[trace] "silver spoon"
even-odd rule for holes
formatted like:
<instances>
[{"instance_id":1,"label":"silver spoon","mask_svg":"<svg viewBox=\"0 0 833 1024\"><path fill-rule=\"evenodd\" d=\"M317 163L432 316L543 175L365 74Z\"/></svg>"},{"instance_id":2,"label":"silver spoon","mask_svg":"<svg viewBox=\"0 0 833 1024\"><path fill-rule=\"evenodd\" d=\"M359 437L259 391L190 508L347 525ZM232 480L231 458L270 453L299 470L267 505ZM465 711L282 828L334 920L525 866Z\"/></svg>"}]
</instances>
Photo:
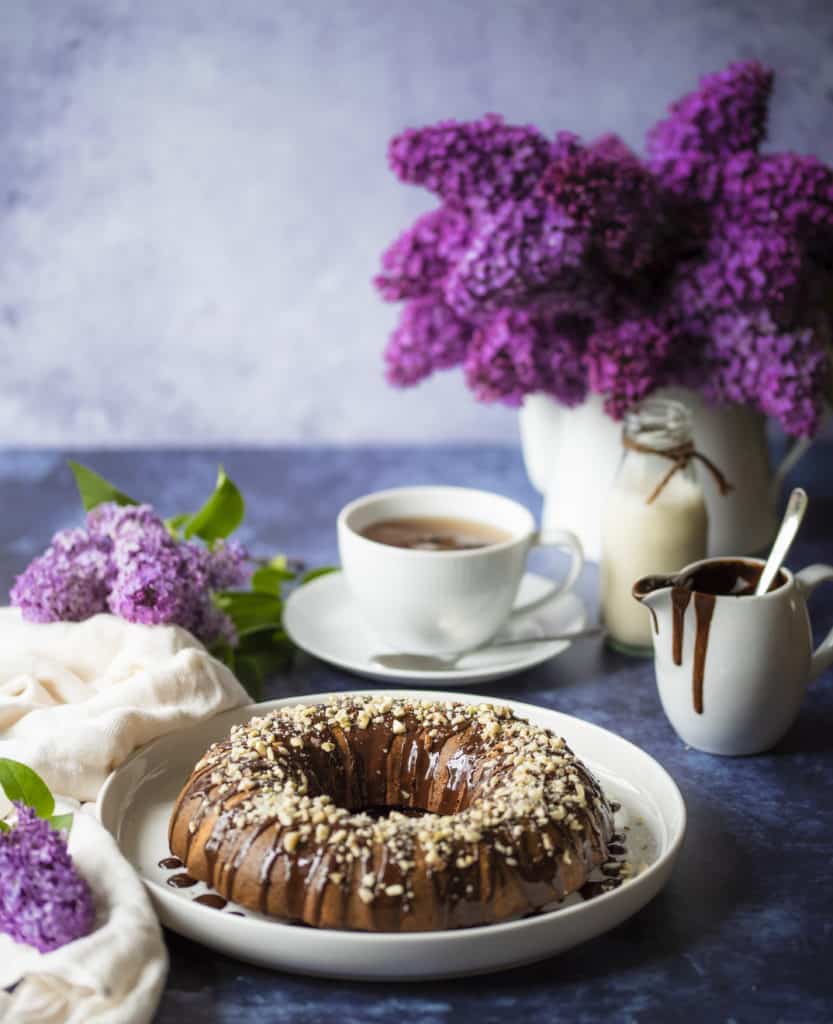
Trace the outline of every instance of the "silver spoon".
<instances>
[{"instance_id":1,"label":"silver spoon","mask_svg":"<svg viewBox=\"0 0 833 1024\"><path fill-rule=\"evenodd\" d=\"M461 659L476 651L496 649L533 643L550 643L560 641L569 641L603 634L606 630L601 626L593 626L572 632L542 637L534 637L516 638L494 642L450 656L439 656L404 653L380 654L372 656L370 660L384 668L405 671L436 671L453 670Z\"/></svg>"},{"instance_id":2,"label":"silver spoon","mask_svg":"<svg viewBox=\"0 0 833 1024\"><path fill-rule=\"evenodd\" d=\"M786 557L802 523L808 504L808 496L802 488L795 488L790 495L781 525L755 589L755 596L765 594L775 579Z\"/></svg>"}]
</instances>

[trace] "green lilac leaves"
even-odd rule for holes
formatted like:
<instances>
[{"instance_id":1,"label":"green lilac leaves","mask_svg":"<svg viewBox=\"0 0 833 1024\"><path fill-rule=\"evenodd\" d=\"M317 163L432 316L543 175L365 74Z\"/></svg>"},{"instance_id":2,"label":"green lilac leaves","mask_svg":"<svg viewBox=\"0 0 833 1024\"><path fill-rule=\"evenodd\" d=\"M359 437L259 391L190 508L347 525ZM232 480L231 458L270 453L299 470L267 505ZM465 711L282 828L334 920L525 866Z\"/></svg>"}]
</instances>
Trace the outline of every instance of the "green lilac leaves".
<instances>
[{"instance_id":1,"label":"green lilac leaves","mask_svg":"<svg viewBox=\"0 0 833 1024\"><path fill-rule=\"evenodd\" d=\"M48 818L54 812L54 799L48 787L38 774L21 762L3 758L0 762L0 786L9 800L23 803L32 808L39 817Z\"/></svg>"},{"instance_id":2,"label":"green lilac leaves","mask_svg":"<svg viewBox=\"0 0 833 1024\"><path fill-rule=\"evenodd\" d=\"M54 798L45 782L35 771L24 764L12 759L0 758L0 786L9 801L22 803L31 808L38 817L46 819L53 829L69 831L73 820L73 814L64 814L54 815L55 803ZM0 831L8 831L10 826L0 820Z\"/></svg>"},{"instance_id":3,"label":"green lilac leaves","mask_svg":"<svg viewBox=\"0 0 833 1024\"><path fill-rule=\"evenodd\" d=\"M283 603L280 597L274 594L255 591L219 591L214 596L215 604L231 618L237 632L241 638L250 633L267 628L277 629L280 625Z\"/></svg>"},{"instance_id":4,"label":"green lilac leaves","mask_svg":"<svg viewBox=\"0 0 833 1024\"><path fill-rule=\"evenodd\" d=\"M84 509L88 512L100 504L107 502L113 502L119 505L136 505L136 501L125 494L109 482L89 468L77 462L69 460L69 465L74 475L75 480Z\"/></svg>"},{"instance_id":5,"label":"green lilac leaves","mask_svg":"<svg viewBox=\"0 0 833 1024\"><path fill-rule=\"evenodd\" d=\"M183 530L186 540L196 535L210 545L217 540L227 538L239 527L243 520L245 512L245 503L239 490L226 474L224 468L220 466L214 492L200 509L183 523Z\"/></svg>"},{"instance_id":6,"label":"green lilac leaves","mask_svg":"<svg viewBox=\"0 0 833 1024\"><path fill-rule=\"evenodd\" d=\"M220 465L214 492L196 513L179 515L166 520L166 525L173 536L187 539L198 537L210 545L218 540L228 538L240 525L245 515L245 503L239 490ZM77 462L70 460L69 465L74 475L84 509L88 511L105 502L113 502L120 505L134 505L138 503L93 470Z\"/></svg>"}]
</instances>

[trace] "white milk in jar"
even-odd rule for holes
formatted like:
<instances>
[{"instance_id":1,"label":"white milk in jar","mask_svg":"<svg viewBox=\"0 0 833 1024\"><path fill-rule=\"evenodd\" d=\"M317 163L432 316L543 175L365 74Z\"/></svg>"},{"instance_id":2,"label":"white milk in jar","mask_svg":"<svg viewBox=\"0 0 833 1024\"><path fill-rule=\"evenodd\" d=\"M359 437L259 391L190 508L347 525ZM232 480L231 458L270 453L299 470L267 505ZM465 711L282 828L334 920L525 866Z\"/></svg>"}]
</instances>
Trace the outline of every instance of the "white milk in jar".
<instances>
[{"instance_id":1,"label":"white milk in jar","mask_svg":"<svg viewBox=\"0 0 833 1024\"><path fill-rule=\"evenodd\" d=\"M626 416L623 438L624 453L620 468L602 513L601 611L612 645L632 653L651 653L651 612L632 597L633 582L650 574L670 574L707 555L708 516L704 496L695 467L690 414L683 404L666 399L650 399Z\"/></svg>"}]
</instances>

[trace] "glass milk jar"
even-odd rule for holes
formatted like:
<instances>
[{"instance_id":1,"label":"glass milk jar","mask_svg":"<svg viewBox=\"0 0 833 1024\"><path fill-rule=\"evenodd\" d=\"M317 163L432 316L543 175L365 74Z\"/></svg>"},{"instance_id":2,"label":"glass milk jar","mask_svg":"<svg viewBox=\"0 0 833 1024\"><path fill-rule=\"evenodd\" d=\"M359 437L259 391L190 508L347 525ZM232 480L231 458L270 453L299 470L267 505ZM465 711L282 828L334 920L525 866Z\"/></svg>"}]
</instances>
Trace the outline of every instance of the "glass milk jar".
<instances>
[{"instance_id":1,"label":"glass milk jar","mask_svg":"<svg viewBox=\"0 0 833 1024\"><path fill-rule=\"evenodd\" d=\"M708 521L706 505L694 461L691 414L683 404L672 400L650 399L626 415L623 434L623 455L618 472L602 513L601 611L611 644L632 654L651 653L651 612L632 597L633 582L648 574L672 574L688 564L706 557Z\"/></svg>"}]
</instances>

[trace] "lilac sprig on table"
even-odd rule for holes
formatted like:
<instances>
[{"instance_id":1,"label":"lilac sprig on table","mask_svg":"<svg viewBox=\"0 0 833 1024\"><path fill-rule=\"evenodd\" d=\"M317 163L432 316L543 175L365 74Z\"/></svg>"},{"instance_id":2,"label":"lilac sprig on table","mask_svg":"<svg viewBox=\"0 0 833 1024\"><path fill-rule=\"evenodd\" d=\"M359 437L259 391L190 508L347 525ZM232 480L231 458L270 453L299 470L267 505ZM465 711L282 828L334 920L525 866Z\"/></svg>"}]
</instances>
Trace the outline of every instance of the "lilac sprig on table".
<instances>
[{"instance_id":1,"label":"lilac sprig on table","mask_svg":"<svg viewBox=\"0 0 833 1024\"><path fill-rule=\"evenodd\" d=\"M14 583L10 600L32 622L81 621L101 613L111 613L131 622L148 625L173 624L188 630L233 669L252 695L258 695L267 676L288 666L294 650L281 625L284 586L306 580L281 556L258 563L231 534L242 524L246 506L238 489L221 467L213 494L195 514L163 519L149 504L139 504L88 468L71 462L86 514L85 526L59 531L43 554L34 559Z\"/></svg>"},{"instance_id":2,"label":"lilac sprig on table","mask_svg":"<svg viewBox=\"0 0 833 1024\"><path fill-rule=\"evenodd\" d=\"M0 786L15 809L12 824L0 818L0 930L18 942L25 943L45 954L91 932L95 921L95 909L89 884L76 870L69 851L67 837L72 825L72 815L54 815L54 798L40 776L27 766L11 759L0 759Z\"/></svg>"},{"instance_id":3,"label":"lilac sprig on table","mask_svg":"<svg viewBox=\"0 0 833 1024\"><path fill-rule=\"evenodd\" d=\"M751 60L703 78L698 88L672 105L667 116L648 133L645 160L612 134L588 144L564 131L549 142L535 127L507 125L497 114L472 122L447 122L401 133L390 142L390 165L401 181L425 187L441 200L386 250L376 284L383 298L406 303L385 354L387 379L396 386L412 386L436 371L462 365L468 385L481 401L519 405L527 393L545 393L570 406L592 392L602 394L608 414L619 419L636 401L660 387L683 386L699 390L708 400L740 402L778 419L789 434L808 437L817 431L832 389L830 342L833 313L833 170L813 157L790 153L762 154L773 73Z\"/></svg>"}]
</instances>

